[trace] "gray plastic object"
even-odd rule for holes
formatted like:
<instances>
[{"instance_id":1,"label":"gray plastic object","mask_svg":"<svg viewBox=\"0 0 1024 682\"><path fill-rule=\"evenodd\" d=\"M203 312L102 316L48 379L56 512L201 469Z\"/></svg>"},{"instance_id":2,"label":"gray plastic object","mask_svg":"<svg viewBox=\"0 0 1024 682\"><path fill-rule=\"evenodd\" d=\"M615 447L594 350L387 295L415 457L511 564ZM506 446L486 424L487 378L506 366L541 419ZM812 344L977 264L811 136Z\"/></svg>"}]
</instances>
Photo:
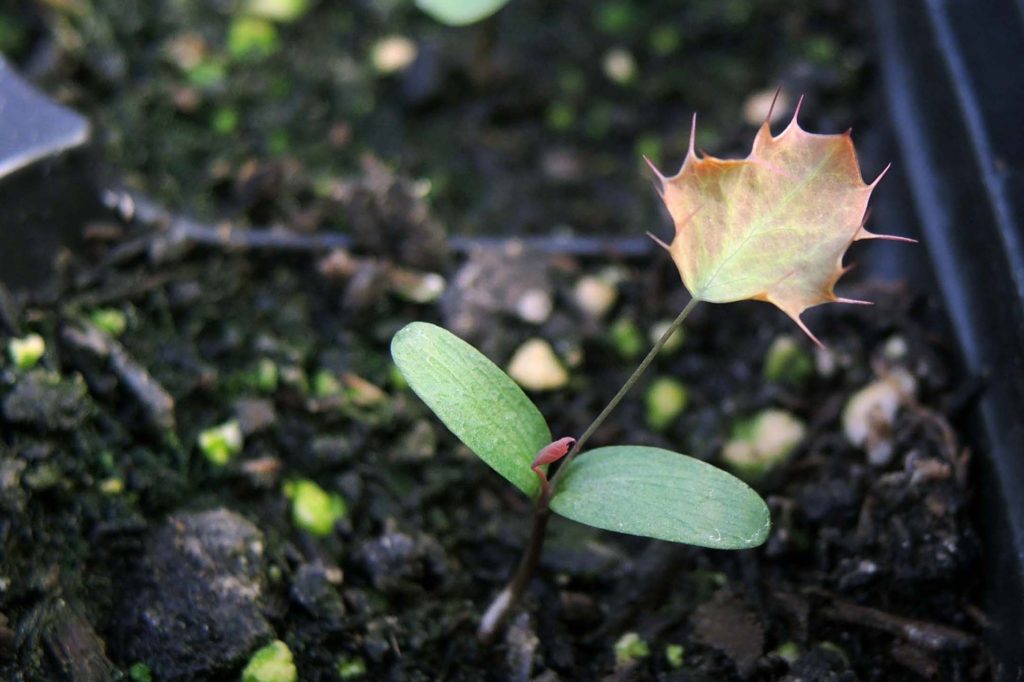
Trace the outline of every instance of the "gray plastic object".
<instances>
[{"instance_id":1,"label":"gray plastic object","mask_svg":"<svg viewBox=\"0 0 1024 682\"><path fill-rule=\"evenodd\" d=\"M91 128L83 116L53 102L22 79L4 59L0 56L0 279L10 290L43 298L53 294L56 261L67 248L73 250L80 244L85 223L100 215L102 210L93 176L94 167L88 151Z\"/></svg>"}]
</instances>

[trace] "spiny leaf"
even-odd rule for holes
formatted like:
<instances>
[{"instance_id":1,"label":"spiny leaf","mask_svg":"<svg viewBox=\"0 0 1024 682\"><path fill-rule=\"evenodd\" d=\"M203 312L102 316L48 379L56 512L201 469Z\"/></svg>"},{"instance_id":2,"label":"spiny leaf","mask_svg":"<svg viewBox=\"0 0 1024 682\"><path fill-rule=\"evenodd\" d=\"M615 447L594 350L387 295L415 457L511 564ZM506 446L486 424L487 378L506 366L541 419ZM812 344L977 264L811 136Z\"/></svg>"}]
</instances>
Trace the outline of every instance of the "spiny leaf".
<instances>
[{"instance_id":1,"label":"spiny leaf","mask_svg":"<svg viewBox=\"0 0 1024 682\"><path fill-rule=\"evenodd\" d=\"M612 446L587 452L571 461L551 503L551 508L562 516L603 529L718 549L738 549L754 547L764 542L770 529L770 511L757 493L737 478L700 460L659 448L636 446Z\"/></svg>"},{"instance_id":2,"label":"spiny leaf","mask_svg":"<svg viewBox=\"0 0 1024 682\"><path fill-rule=\"evenodd\" d=\"M513 380L475 348L443 328L423 322L413 322L396 332L391 345L392 358L412 389L455 435L491 467L529 496L536 496L540 485L530 465L538 451L551 441L550 431L540 412Z\"/></svg>"},{"instance_id":3,"label":"spiny leaf","mask_svg":"<svg viewBox=\"0 0 1024 682\"><path fill-rule=\"evenodd\" d=\"M689 291L696 299L716 303L753 299L771 302L791 317L815 342L820 344L800 320L801 313L809 307L828 302L865 303L837 297L833 287L844 272L842 261L845 251L856 240L878 238L911 241L903 238L872 234L863 228L869 196L885 172L868 185L863 182L849 132L833 135L812 134L802 129L797 122L799 104L790 124L777 136L773 136L767 120L760 128L747 158L729 161L695 153L696 116L692 125L689 151L679 173L667 178L655 169L660 183L660 192L675 224L675 237L667 247Z\"/></svg>"}]
</instances>

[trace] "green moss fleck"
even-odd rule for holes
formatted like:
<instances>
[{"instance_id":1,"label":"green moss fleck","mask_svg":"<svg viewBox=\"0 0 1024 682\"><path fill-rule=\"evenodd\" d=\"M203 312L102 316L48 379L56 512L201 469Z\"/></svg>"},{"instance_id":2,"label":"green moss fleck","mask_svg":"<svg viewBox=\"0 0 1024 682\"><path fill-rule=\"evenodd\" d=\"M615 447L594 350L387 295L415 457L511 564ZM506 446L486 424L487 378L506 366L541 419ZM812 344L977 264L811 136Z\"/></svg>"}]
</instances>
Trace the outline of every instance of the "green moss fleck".
<instances>
[{"instance_id":1,"label":"green moss fleck","mask_svg":"<svg viewBox=\"0 0 1024 682\"><path fill-rule=\"evenodd\" d=\"M326 536L331 533L336 522L347 516L348 511L346 503L339 495L326 492L315 482L305 479L297 479L286 484L285 495L292 499L292 521L299 527L317 536Z\"/></svg>"},{"instance_id":2,"label":"green moss fleck","mask_svg":"<svg viewBox=\"0 0 1024 682\"><path fill-rule=\"evenodd\" d=\"M787 641L780 645L774 652L776 655L790 663L794 663L799 658L800 654L799 646L794 641Z\"/></svg>"},{"instance_id":3,"label":"green moss fleck","mask_svg":"<svg viewBox=\"0 0 1024 682\"><path fill-rule=\"evenodd\" d=\"M298 674L291 651L284 642L277 640L256 651L251 658L242 673L242 682L297 682Z\"/></svg>"},{"instance_id":4,"label":"green moss fleck","mask_svg":"<svg viewBox=\"0 0 1024 682\"><path fill-rule=\"evenodd\" d=\"M644 658L650 655L649 645L635 632L627 632L621 636L614 646L616 661L619 665L624 665L641 658Z\"/></svg>"},{"instance_id":5,"label":"green moss fleck","mask_svg":"<svg viewBox=\"0 0 1024 682\"><path fill-rule=\"evenodd\" d=\"M116 337L122 335L127 328L127 318L123 312L114 308L103 308L93 311L90 315L90 320L95 326L111 336Z\"/></svg>"},{"instance_id":6,"label":"green moss fleck","mask_svg":"<svg viewBox=\"0 0 1024 682\"><path fill-rule=\"evenodd\" d=\"M668 428L685 409L688 402L688 393L686 388L681 382L669 377L660 377L651 384L646 394L646 417L648 425L652 428L659 431Z\"/></svg>"},{"instance_id":7,"label":"green moss fleck","mask_svg":"<svg viewBox=\"0 0 1024 682\"><path fill-rule=\"evenodd\" d=\"M45 353L46 347L44 339L39 334L30 334L23 337L11 339L8 344L8 353L11 360L18 369L27 370L35 366Z\"/></svg>"},{"instance_id":8,"label":"green moss fleck","mask_svg":"<svg viewBox=\"0 0 1024 682\"><path fill-rule=\"evenodd\" d=\"M278 369L275 362L268 358L261 358L257 364L255 375L255 382L257 389L264 393L272 393L277 390L279 379Z\"/></svg>"},{"instance_id":9,"label":"green moss fleck","mask_svg":"<svg viewBox=\"0 0 1024 682\"><path fill-rule=\"evenodd\" d=\"M130 667L128 673L132 682L152 682L152 674L148 665L143 662L137 662Z\"/></svg>"},{"instance_id":10,"label":"green moss fleck","mask_svg":"<svg viewBox=\"0 0 1024 682\"><path fill-rule=\"evenodd\" d=\"M682 38L678 29L673 26L667 25L663 25L654 29L651 33L649 39L649 44L652 51L659 56L668 56L677 50L680 46L682 42Z\"/></svg>"},{"instance_id":11,"label":"green moss fleck","mask_svg":"<svg viewBox=\"0 0 1024 682\"><path fill-rule=\"evenodd\" d=\"M203 431L198 435L198 444L205 457L213 464L217 466L223 466L242 450L243 444L243 438L240 425L237 420L232 420Z\"/></svg>"},{"instance_id":12,"label":"green moss fleck","mask_svg":"<svg viewBox=\"0 0 1024 682\"><path fill-rule=\"evenodd\" d=\"M671 669L678 669L682 667L684 660L685 648L679 644L669 644L665 646L664 653L666 661Z\"/></svg>"},{"instance_id":13,"label":"green moss fleck","mask_svg":"<svg viewBox=\"0 0 1024 682\"><path fill-rule=\"evenodd\" d=\"M237 129L239 121L239 114L235 109L228 107L221 107L214 112L211 124L214 131L222 135L228 135L232 133Z\"/></svg>"},{"instance_id":14,"label":"green moss fleck","mask_svg":"<svg viewBox=\"0 0 1024 682\"><path fill-rule=\"evenodd\" d=\"M250 16L241 16L234 20L229 29L227 49L232 58L250 60L259 59L270 55L277 51L279 44L277 30L271 22L261 18Z\"/></svg>"},{"instance_id":15,"label":"green moss fleck","mask_svg":"<svg viewBox=\"0 0 1024 682\"><path fill-rule=\"evenodd\" d=\"M316 397L321 398L326 398L340 395L343 391L343 387L334 373L328 370L320 370L314 375L313 382L313 392Z\"/></svg>"},{"instance_id":16,"label":"green moss fleck","mask_svg":"<svg viewBox=\"0 0 1024 682\"><path fill-rule=\"evenodd\" d=\"M266 19L284 23L293 22L303 17L309 11L311 4L310 0L248 0L245 5L246 13Z\"/></svg>"},{"instance_id":17,"label":"green moss fleck","mask_svg":"<svg viewBox=\"0 0 1024 682\"><path fill-rule=\"evenodd\" d=\"M813 373L814 367L813 359L799 344L792 336L784 335L775 339L766 354L763 369L764 376L768 381L788 384L794 386L802 385Z\"/></svg>"},{"instance_id":18,"label":"green moss fleck","mask_svg":"<svg viewBox=\"0 0 1024 682\"><path fill-rule=\"evenodd\" d=\"M572 127L575 121L575 113L572 106L565 102L558 102L556 101L549 106L546 113L546 120L548 127L558 131L563 131Z\"/></svg>"},{"instance_id":19,"label":"green moss fleck","mask_svg":"<svg viewBox=\"0 0 1024 682\"><path fill-rule=\"evenodd\" d=\"M631 318L621 317L613 324L610 330L612 342L621 357L630 360L635 359L645 350L645 339Z\"/></svg>"},{"instance_id":20,"label":"green moss fleck","mask_svg":"<svg viewBox=\"0 0 1024 682\"><path fill-rule=\"evenodd\" d=\"M362 658L357 656L350 658L342 657L337 664L337 672L340 679L345 680L357 679L366 675L367 671L366 665Z\"/></svg>"}]
</instances>

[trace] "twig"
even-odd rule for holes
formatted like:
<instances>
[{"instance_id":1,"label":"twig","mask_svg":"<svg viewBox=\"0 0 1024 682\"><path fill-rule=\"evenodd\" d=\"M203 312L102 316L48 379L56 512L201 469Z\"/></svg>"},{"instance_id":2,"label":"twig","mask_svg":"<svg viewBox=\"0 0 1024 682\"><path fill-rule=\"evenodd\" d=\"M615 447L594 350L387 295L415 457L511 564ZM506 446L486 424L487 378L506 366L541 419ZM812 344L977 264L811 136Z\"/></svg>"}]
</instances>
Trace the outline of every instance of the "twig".
<instances>
[{"instance_id":1,"label":"twig","mask_svg":"<svg viewBox=\"0 0 1024 682\"><path fill-rule=\"evenodd\" d=\"M977 638L961 630L944 625L900 616L877 609L850 603L830 597L831 604L820 612L825 618L845 623L859 625L886 632L899 637L914 645L931 651L942 652L966 649L974 645Z\"/></svg>"},{"instance_id":2,"label":"twig","mask_svg":"<svg viewBox=\"0 0 1024 682\"><path fill-rule=\"evenodd\" d=\"M348 235L336 232L302 233L279 227L261 227L245 228L228 224L212 225L170 212L143 194L123 189L113 189L106 192L104 202L125 220L159 228L159 233L149 236L151 255L166 256L187 250L191 246L213 246L237 251L262 250L293 252L325 252L337 249L352 249L354 240ZM638 237L582 236L472 237L455 236L448 239L449 247L456 253L465 254L477 249L499 247L509 242L520 242L533 251L553 255L569 255L583 257L613 256L623 258L638 258L651 254L651 241Z\"/></svg>"}]
</instances>

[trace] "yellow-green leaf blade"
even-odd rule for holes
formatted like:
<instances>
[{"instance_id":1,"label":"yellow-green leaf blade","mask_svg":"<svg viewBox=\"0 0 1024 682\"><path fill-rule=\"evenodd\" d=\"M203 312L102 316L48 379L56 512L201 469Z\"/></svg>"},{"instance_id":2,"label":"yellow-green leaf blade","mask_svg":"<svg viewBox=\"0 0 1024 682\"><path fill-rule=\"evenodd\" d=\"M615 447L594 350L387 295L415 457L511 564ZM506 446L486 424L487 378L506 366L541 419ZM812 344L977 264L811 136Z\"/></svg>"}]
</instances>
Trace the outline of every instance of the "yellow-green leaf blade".
<instances>
[{"instance_id":1,"label":"yellow-green leaf blade","mask_svg":"<svg viewBox=\"0 0 1024 682\"><path fill-rule=\"evenodd\" d=\"M587 452L573 460L561 481L551 504L553 510L565 517L603 529L718 549L740 549L754 547L764 542L770 529L770 517L768 507L756 492L737 478L702 461L663 449L639 446L612 446Z\"/></svg>"},{"instance_id":2,"label":"yellow-green leaf blade","mask_svg":"<svg viewBox=\"0 0 1024 682\"><path fill-rule=\"evenodd\" d=\"M475 348L443 328L423 322L413 322L395 333L391 346L392 357L411 388L456 436L497 472L531 497L537 495L539 483L530 466L538 451L552 440L548 426L537 408L513 380Z\"/></svg>"}]
</instances>

